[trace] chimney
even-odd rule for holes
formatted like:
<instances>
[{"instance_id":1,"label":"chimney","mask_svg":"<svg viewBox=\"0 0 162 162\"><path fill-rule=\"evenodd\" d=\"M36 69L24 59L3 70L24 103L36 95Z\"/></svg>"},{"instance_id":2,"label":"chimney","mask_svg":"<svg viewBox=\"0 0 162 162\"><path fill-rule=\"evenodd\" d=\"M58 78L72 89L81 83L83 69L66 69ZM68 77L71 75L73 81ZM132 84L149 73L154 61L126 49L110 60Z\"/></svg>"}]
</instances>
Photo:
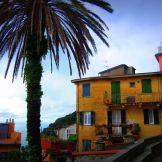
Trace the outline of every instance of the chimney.
<instances>
[{"instance_id":1,"label":"chimney","mask_svg":"<svg viewBox=\"0 0 162 162\"><path fill-rule=\"evenodd\" d=\"M12 119L12 123L14 123L14 119Z\"/></svg>"},{"instance_id":2,"label":"chimney","mask_svg":"<svg viewBox=\"0 0 162 162\"><path fill-rule=\"evenodd\" d=\"M158 52L155 56L157 60L159 63L160 72L162 72L162 46L159 46L158 48Z\"/></svg>"}]
</instances>

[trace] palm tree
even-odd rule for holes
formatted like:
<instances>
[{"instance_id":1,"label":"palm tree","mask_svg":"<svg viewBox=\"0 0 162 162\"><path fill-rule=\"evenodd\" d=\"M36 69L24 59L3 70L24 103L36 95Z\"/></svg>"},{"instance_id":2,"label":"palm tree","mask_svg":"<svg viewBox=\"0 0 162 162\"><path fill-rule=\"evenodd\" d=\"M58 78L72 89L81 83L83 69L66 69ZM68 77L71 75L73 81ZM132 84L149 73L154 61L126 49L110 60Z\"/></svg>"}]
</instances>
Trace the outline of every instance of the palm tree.
<instances>
[{"instance_id":1,"label":"palm tree","mask_svg":"<svg viewBox=\"0 0 162 162\"><path fill-rule=\"evenodd\" d=\"M7 75L12 59L15 63L13 69L13 81L17 76L20 68L26 84L27 90L27 138L29 147L31 152L31 156L34 160L39 162L42 161L41 155L40 136L40 116L41 98L42 94L40 81L42 76L42 67L41 63L47 53L50 55L51 61L51 70L53 61L55 62L57 69L59 66L59 59L60 53L64 53L67 57L69 63L70 73L72 75L71 60L72 54L77 66L79 76L84 75L89 65L89 56L97 51L95 42L90 32L94 32L108 47L107 36L105 32L108 28L104 21L93 11L87 6L96 6L103 9L107 12L111 12L113 11L110 4L104 0L5 0L0 2L0 59L5 55L8 55L8 61L5 76Z\"/></svg>"}]
</instances>

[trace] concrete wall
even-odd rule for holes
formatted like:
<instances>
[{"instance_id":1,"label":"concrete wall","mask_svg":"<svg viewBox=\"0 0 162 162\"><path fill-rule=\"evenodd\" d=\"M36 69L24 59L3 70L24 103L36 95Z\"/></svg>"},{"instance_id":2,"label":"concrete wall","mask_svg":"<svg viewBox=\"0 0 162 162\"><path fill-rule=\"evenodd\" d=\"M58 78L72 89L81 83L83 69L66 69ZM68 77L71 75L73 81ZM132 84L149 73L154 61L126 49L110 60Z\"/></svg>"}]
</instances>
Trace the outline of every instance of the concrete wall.
<instances>
[{"instance_id":1,"label":"concrete wall","mask_svg":"<svg viewBox=\"0 0 162 162\"><path fill-rule=\"evenodd\" d=\"M124 75L125 73L125 68L123 67L118 67L120 68L116 68L112 70L102 73L101 76L105 76L112 75L110 76L115 75Z\"/></svg>"}]
</instances>

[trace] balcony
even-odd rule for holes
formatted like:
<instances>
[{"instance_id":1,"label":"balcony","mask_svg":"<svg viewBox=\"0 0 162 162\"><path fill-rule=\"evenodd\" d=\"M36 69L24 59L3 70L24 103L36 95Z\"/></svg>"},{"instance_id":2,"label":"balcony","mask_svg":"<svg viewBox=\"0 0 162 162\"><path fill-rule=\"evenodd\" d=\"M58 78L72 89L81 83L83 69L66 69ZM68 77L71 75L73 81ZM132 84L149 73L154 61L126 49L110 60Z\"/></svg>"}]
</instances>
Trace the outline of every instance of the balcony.
<instances>
[{"instance_id":1,"label":"balcony","mask_svg":"<svg viewBox=\"0 0 162 162\"><path fill-rule=\"evenodd\" d=\"M101 144L105 146L109 147L113 145L115 146L115 145L120 143L121 144L127 144L134 143L134 141L138 140L140 137L139 132L140 134L141 129L140 125L138 123L126 124L122 123L124 124L118 123L120 124L114 124L104 125L106 124L100 125L95 125L96 139L96 146L101 145ZM105 148L104 146L103 148ZM98 151L98 148L97 149Z\"/></svg>"},{"instance_id":2,"label":"balcony","mask_svg":"<svg viewBox=\"0 0 162 162\"><path fill-rule=\"evenodd\" d=\"M114 95L108 94L106 91L104 94L103 101L106 105L117 104L128 104L145 103L162 103L162 92L150 93L131 93L127 92L129 93L113 94Z\"/></svg>"}]
</instances>

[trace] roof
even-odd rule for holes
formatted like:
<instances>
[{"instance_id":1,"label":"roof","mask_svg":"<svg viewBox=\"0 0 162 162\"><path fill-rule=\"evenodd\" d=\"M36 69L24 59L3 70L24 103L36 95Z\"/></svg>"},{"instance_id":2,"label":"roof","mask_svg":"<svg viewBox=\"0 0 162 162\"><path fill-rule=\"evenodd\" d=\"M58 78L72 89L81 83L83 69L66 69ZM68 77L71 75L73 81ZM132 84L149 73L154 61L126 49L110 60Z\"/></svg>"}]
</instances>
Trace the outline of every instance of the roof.
<instances>
[{"instance_id":1,"label":"roof","mask_svg":"<svg viewBox=\"0 0 162 162\"><path fill-rule=\"evenodd\" d=\"M111 79L120 78L135 77L149 76L152 75L152 76L155 75L162 75L162 72L150 72L146 73L141 73L131 74L123 75L109 76L103 76L91 77L79 79L75 79L70 82L75 83L85 81L98 80Z\"/></svg>"},{"instance_id":2,"label":"roof","mask_svg":"<svg viewBox=\"0 0 162 162\"><path fill-rule=\"evenodd\" d=\"M100 74L111 71L115 69L122 68L120 67L129 68L126 64L120 64L120 65L113 67L103 71L99 72L99 74ZM135 68L131 66L132 68L136 70Z\"/></svg>"},{"instance_id":3,"label":"roof","mask_svg":"<svg viewBox=\"0 0 162 162\"><path fill-rule=\"evenodd\" d=\"M66 126L64 126L60 128L54 129L56 130L65 129L71 126L76 125L76 123L71 124Z\"/></svg>"}]
</instances>

